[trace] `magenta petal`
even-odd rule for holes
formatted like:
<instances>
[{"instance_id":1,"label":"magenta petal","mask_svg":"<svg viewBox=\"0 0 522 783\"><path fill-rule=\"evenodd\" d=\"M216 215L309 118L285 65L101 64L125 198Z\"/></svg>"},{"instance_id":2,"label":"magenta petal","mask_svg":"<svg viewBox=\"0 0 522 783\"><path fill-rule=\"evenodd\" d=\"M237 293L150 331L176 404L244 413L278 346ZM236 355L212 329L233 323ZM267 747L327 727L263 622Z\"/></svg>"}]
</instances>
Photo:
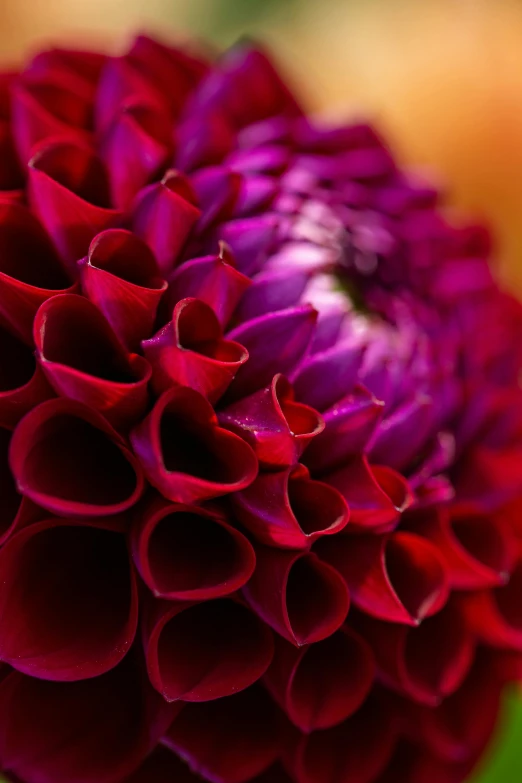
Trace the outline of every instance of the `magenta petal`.
<instances>
[{"instance_id":1,"label":"magenta petal","mask_svg":"<svg viewBox=\"0 0 522 783\"><path fill-rule=\"evenodd\" d=\"M234 131L227 119L218 111L206 111L202 122L201 116L189 117L181 123L177 129L177 147L175 159L178 168L186 172L191 172L198 169L220 163L234 147L236 141Z\"/></svg>"},{"instance_id":2,"label":"magenta petal","mask_svg":"<svg viewBox=\"0 0 522 783\"><path fill-rule=\"evenodd\" d=\"M333 546L330 541L322 541L313 549L321 558L337 569L345 580L354 604L368 614L389 622L416 626L424 619L439 611L447 600L449 592L447 574L437 549L419 536L400 531L383 536L354 536L336 539Z\"/></svg>"},{"instance_id":3,"label":"magenta petal","mask_svg":"<svg viewBox=\"0 0 522 783\"><path fill-rule=\"evenodd\" d=\"M146 360L135 354L127 355L119 343L106 320L96 306L84 297L72 295L55 296L43 304L36 315L34 323L34 336L37 357L48 381L59 395L80 401L99 411L117 428L125 428L136 422L144 412L148 403L147 385L151 375L151 369Z\"/></svg>"},{"instance_id":4,"label":"magenta petal","mask_svg":"<svg viewBox=\"0 0 522 783\"><path fill-rule=\"evenodd\" d=\"M250 279L236 269L232 255L221 242L218 255L192 259L178 267L170 279L169 283L168 300L173 306L182 299L189 297L194 297L208 304L214 311L222 327L226 326L235 310L236 306L251 283Z\"/></svg>"},{"instance_id":5,"label":"magenta petal","mask_svg":"<svg viewBox=\"0 0 522 783\"><path fill-rule=\"evenodd\" d=\"M325 729L340 723L359 709L369 693L374 677L374 663L373 654L368 644L351 629L343 628L327 639L310 646L299 649L280 638L276 637L275 656L264 680L270 692L296 726L305 733L320 729Z\"/></svg>"},{"instance_id":6,"label":"magenta petal","mask_svg":"<svg viewBox=\"0 0 522 783\"><path fill-rule=\"evenodd\" d=\"M216 315L209 305L198 299L188 298L178 302L174 308L172 320L151 338L142 342L142 349L152 368L152 384L158 394L176 385L191 387L199 392L213 403L222 396L241 367L248 360L248 353L239 343L223 339L222 330Z\"/></svg>"},{"instance_id":7,"label":"magenta petal","mask_svg":"<svg viewBox=\"0 0 522 783\"><path fill-rule=\"evenodd\" d=\"M162 98L158 91L151 82L128 57L108 58L103 68L96 90L95 121L96 129L100 135L109 127L123 105L131 99L162 110Z\"/></svg>"},{"instance_id":8,"label":"magenta petal","mask_svg":"<svg viewBox=\"0 0 522 783\"><path fill-rule=\"evenodd\" d=\"M180 603L156 602L150 605L144 621L143 637L150 681L159 693L169 702L180 699L186 702L203 702L230 696L250 686L262 676L270 664L273 654L273 639L271 630L246 607L231 598L202 603Z\"/></svg>"},{"instance_id":9,"label":"magenta petal","mask_svg":"<svg viewBox=\"0 0 522 783\"><path fill-rule=\"evenodd\" d=\"M53 141L38 147L29 163L29 202L50 235L66 267L73 275L77 275L76 262L87 254L90 242L96 234L105 229L119 224L122 220L122 213L111 206L107 175L102 163L88 147L66 141Z\"/></svg>"},{"instance_id":10,"label":"magenta petal","mask_svg":"<svg viewBox=\"0 0 522 783\"><path fill-rule=\"evenodd\" d=\"M7 120L0 119L0 198L3 200L23 202L24 198L24 176L15 151L10 124Z\"/></svg>"},{"instance_id":11,"label":"magenta petal","mask_svg":"<svg viewBox=\"0 0 522 783\"><path fill-rule=\"evenodd\" d=\"M11 438L11 433L0 427L0 496L2 500L0 508L0 545L4 544L16 531L36 520L43 512L27 499L22 497L17 491L15 483L9 467L8 457Z\"/></svg>"},{"instance_id":12,"label":"magenta petal","mask_svg":"<svg viewBox=\"0 0 522 783\"><path fill-rule=\"evenodd\" d=\"M242 399L221 412L218 417L221 425L243 437L255 451L261 468L270 470L292 466L298 462L301 455L312 439L322 432L324 425L322 418L313 408L294 401L294 393L291 385L284 376L277 374L268 388Z\"/></svg>"},{"instance_id":13,"label":"magenta petal","mask_svg":"<svg viewBox=\"0 0 522 783\"><path fill-rule=\"evenodd\" d=\"M467 622L473 631L482 642L494 647L521 651L522 647L522 617L520 597L520 591L522 587L522 560L519 560L506 585L489 590L478 590L465 596L463 604Z\"/></svg>"},{"instance_id":14,"label":"magenta petal","mask_svg":"<svg viewBox=\"0 0 522 783\"><path fill-rule=\"evenodd\" d=\"M417 456L433 428L433 404L431 398L424 394L417 394L414 398L403 405L382 421L371 446L370 455L373 462L384 463L397 470L405 470Z\"/></svg>"},{"instance_id":15,"label":"magenta petal","mask_svg":"<svg viewBox=\"0 0 522 783\"><path fill-rule=\"evenodd\" d=\"M26 207L16 204L0 203L0 318L26 342L32 346L33 334L32 330L35 313L43 302L56 294L76 292L77 284L72 285L63 269L48 237L39 222Z\"/></svg>"},{"instance_id":16,"label":"magenta petal","mask_svg":"<svg viewBox=\"0 0 522 783\"><path fill-rule=\"evenodd\" d=\"M241 322L256 318L265 314L292 307L299 303L310 279L310 275L306 272L298 272L292 269L284 269L275 271L262 272L254 276L251 286L242 298L235 315L236 319Z\"/></svg>"},{"instance_id":17,"label":"magenta petal","mask_svg":"<svg viewBox=\"0 0 522 783\"><path fill-rule=\"evenodd\" d=\"M464 620L464 616L455 601L450 600L443 609L433 616L423 621L420 626L414 627L376 620L366 615L357 615L357 620L352 616L356 628L370 644L374 652L380 678L385 685L419 703L435 706L460 686L472 665L475 648L475 640Z\"/></svg>"},{"instance_id":18,"label":"magenta petal","mask_svg":"<svg viewBox=\"0 0 522 783\"><path fill-rule=\"evenodd\" d=\"M131 440L135 451L151 484L170 500L183 503L197 503L245 488L255 479L258 467L254 452L240 437L219 427L216 416L210 404L201 394L187 387L174 387L159 398L151 412L131 433Z\"/></svg>"},{"instance_id":19,"label":"magenta petal","mask_svg":"<svg viewBox=\"0 0 522 783\"><path fill-rule=\"evenodd\" d=\"M127 652L134 639L138 618L138 599L136 582L124 537L119 533L87 526L68 520L53 519L33 524L10 539L0 552L0 565L3 575L0 589L0 658L22 672L44 679L70 681L95 677L113 668Z\"/></svg>"},{"instance_id":20,"label":"magenta petal","mask_svg":"<svg viewBox=\"0 0 522 783\"><path fill-rule=\"evenodd\" d=\"M10 449L10 465L19 491L39 505L60 516L97 517L120 513L136 503L143 491L144 481L139 464L126 445L124 440L99 413L74 400L60 398L42 403L25 416L14 432Z\"/></svg>"},{"instance_id":21,"label":"magenta petal","mask_svg":"<svg viewBox=\"0 0 522 783\"><path fill-rule=\"evenodd\" d=\"M161 279L157 265L151 250L144 242L130 232L122 229L110 229L96 236L90 246L88 256L79 262L82 289L85 294L101 311L123 344L133 351L137 350L142 339L149 337L152 333L159 304L167 288L167 283Z\"/></svg>"},{"instance_id":22,"label":"magenta petal","mask_svg":"<svg viewBox=\"0 0 522 783\"><path fill-rule=\"evenodd\" d=\"M397 472L384 466L370 466L365 457L354 457L345 466L324 478L327 483L339 490L348 503L351 514L350 530L354 532L371 529L378 533L394 529L399 522L401 514L413 503L413 496L406 480Z\"/></svg>"},{"instance_id":23,"label":"magenta petal","mask_svg":"<svg viewBox=\"0 0 522 783\"><path fill-rule=\"evenodd\" d=\"M255 685L239 694L203 704L187 704L168 731L163 741L166 746L172 749L188 763L192 771L212 783L244 783L268 768L279 757L282 741L277 708L268 695L259 685Z\"/></svg>"},{"instance_id":24,"label":"magenta petal","mask_svg":"<svg viewBox=\"0 0 522 783\"><path fill-rule=\"evenodd\" d=\"M174 170L168 170L160 183L150 185L139 193L134 204L133 219L133 231L146 242L154 253L162 275L167 277L176 264L179 254L200 214L196 201L196 197L187 180Z\"/></svg>"},{"instance_id":25,"label":"magenta petal","mask_svg":"<svg viewBox=\"0 0 522 783\"><path fill-rule=\"evenodd\" d=\"M198 233L201 234L217 223L230 219L239 196L241 184L241 175L219 165L198 170L191 178L191 183L197 195L197 202L201 209L201 214L197 227Z\"/></svg>"},{"instance_id":26,"label":"magenta petal","mask_svg":"<svg viewBox=\"0 0 522 783\"><path fill-rule=\"evenodd\" d=\"M275 215L268 213L250 218L238 219L223 223L219 229L219 237L230 247L239 269L243 274L251 276L258 272L263 265L276 234L279 218Z\"/></svg>"},{"instance_id":27,"label":"magenta petal","mask_svg":"<svg viewBox=\"0 0 522 783\"><path fill-rule=\"evenodd\" d=\"M297 399L314 407L322 412L329 408L347 395L356 383L358 371L361 364L363 353L362 347L348 342L341 342L324 352L315 353L304 361L292 378Z\"/></svg>"},{"instance_id":28,"label":"magenta petal","mask_svg":"<svg viewBox=\"0 0 522 783\"><path fill-rule=\"evenodd\" d=\"M237 518L259 541L269 546L288 549L306 549L321 536L336 534L345 527L349 519L349 508L339 492L326 484L310 479L307 471L300 465L286 470L268 473L260 473L254 482L248 488L237 493L231 499L232 507Z\"/></svg>"},{"instance_id":29,"label":"magenta petal","mask_svg":"<svg viewBox=\"0 0 522 783\"><path fill-rule=\"evenodd\" d=\"M188 601L208 600L233 593L248 581L255 568L255 556L252 546L240 532L231 526L221 514L198 507L169 503L158 496L138 510L131 534L131 545L135 563L142 578L155 596L171 600Z\"/></svg>"},{"instance_id":30,"label":"magenta petal","mask_svg":"<svg viewBox=\"0 0 522 783\"><path fill-rule=\"evenodd\" d=\"M228 337L237 341L247 349L250 359L239 371L227 394L226 401L231 402L248 395L268 385L277 373L288 375L302 358L312 337L317 316L316 310L309 306L302 306L262 316L247 322L230 332Z\"/></svg>"},{"instance_id":31,"label":"magenta petal","mask_svg":"<svg viewBox=\"0 0 522 783\"><path fill-rule=\"evenodd\" d=\"M381 421L384 409L384 404L373 396L365 387L358 385L352 393L343 398L336 404L323 413L325 429L310 445L303 460L314 472L322 473L340 466L348 460L361 454L365 449L371 437Z\"/></svg>"},{"instance_id":32,"label":"magenta petal","mask_svg":"<svg viewBox=\"0 0 522 783\"><path fill-rule=\"evenodd\" d=\"M147 758L134 773L118 783L174 783L199 783L200 779L192 773L187 765L175 754L162 745L158 745L157 747Z\"/></svg>"},{"instance_id":33,"label":"magenta petal","mask_svg":"<svg viewBox=\"0 0 522 783\"><path fill-rule=\"evenodd\" d=\"M109 176L112 200L113 204L119 209L125 210L129 208L134 198L140 189L151 182L157 175L161 176L162 171L172 152L171 125L169 117L155 107L138 100L130 100L122 106L102 138L100 149L100 154L106 165Z\"/></svg>"},{"instance_id":34,"label":"magenta petal","mask_svg":"<svg viewBox=\"0 0 522 783\"><path fill-rule=\"evenodd\" d=\"M256 545L256 570L243 590L244 596L260 617L276 631L295 645L300 646L325 639L341 627L346 617L349 606L349 595L344 581L337 571L311 553L288 551Z\"/></svg>"},{"instance_id":35,"label":"magenta petal","mask_svg":"<svg viewBox=\"0 0 522 783\"><path fill-rule=\"evenodd\" d=\"M72 783L116 783L135 769L154 747L173 714L173 707L165 704L146 681L132 651L117 667L99 677L83 681L64 683L49 682L14 672L7 677L0 686L0 763L3 769L14 773L26 783Z\"/></svg>"}]
</instances>

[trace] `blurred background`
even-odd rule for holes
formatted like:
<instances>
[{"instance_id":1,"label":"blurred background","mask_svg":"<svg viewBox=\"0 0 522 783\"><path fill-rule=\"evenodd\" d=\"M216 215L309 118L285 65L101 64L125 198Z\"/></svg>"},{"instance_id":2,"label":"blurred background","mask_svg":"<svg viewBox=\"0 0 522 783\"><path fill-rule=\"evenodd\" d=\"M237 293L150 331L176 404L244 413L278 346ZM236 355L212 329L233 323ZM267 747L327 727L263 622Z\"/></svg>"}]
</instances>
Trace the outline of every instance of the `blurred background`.
<instances>
[{"instance_id":1,"label":"blurred background","mask_svg":"<svg viewBox=\"0 0 522 783\"><path fill-rule=\"evenodd\" d=\"M370 117L386 135L397 156L408 166L431 170L431 175L448 194L449 204L464 213L471 212L490 223L496 235L499 272L505 284L522 296L522 0L0 0L0 55L4 65L15 64L42 44L72 39L101 45L117 52L137 29L180 37L196 35L222 48L244 34L267 42L293 84L311 109L339 118ZM522 708L517 697L507 698L505 721L488 759L472 783L514 783L522 780Z\"/></svg>"}]
</instances>

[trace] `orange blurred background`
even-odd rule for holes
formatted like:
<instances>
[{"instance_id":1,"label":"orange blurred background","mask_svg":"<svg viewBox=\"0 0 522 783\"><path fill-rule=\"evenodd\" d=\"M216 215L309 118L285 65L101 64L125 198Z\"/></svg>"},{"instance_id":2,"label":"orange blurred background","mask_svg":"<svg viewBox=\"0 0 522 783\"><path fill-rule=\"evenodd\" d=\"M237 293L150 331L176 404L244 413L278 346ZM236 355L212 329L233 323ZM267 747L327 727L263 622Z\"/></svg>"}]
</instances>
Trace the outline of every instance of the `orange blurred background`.
<instances>
[{"instance_id":1,"label":"orange blurred background","mask_svg":"<svg viewBox=\"0 0 522 783\"><path fill-rule=\"evenodd\" d=\"M0 41L3 61L15 61L44 42L77 39L119 48L134 29L144 28L164 34L198 35L222 45L245 33L267 40L312 107L340 117L369 115L387 135L397 153L408 165L430 167L443 186L449 185L452 204L487 219L497 232L499 261L502 277L522 294L522 2L518 0L234 0L137 0L0 0Z\"/></svg>"}]
</instances>

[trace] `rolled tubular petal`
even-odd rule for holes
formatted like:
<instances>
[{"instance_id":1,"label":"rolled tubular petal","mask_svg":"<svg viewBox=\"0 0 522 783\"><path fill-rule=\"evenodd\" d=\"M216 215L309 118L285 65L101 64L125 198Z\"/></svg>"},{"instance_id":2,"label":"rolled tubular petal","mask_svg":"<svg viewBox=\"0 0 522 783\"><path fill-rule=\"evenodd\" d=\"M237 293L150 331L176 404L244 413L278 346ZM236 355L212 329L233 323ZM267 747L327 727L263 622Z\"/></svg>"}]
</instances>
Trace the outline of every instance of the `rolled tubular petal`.
<instances>
[{"instance_id":1,"label":"rolled tubular petal","mask_svg":"<svg viewBox=\"0 0 522 783\"><path fill-rule=\"evenodd\" d=\"M416 626L427 617L439 611L447 600L449 593L447 574L437 548L421 537L411 533L400 531L383 536L354 536L319 542L314 550L320 557L338 570L345 580L353 602L358 608L370 615L389 622Z\"/></svg>"},{"instance_id":2,"label":"rolled tubular petal","mask_svg":"<svg viewBox=\"0 0 522 783\"><path fill-rule=\"evenodd\" d=\"M63 269L51 243L41 225L26 207L16 204L0 203L0 318L26 342L32 346L32 330L34 317L40 305L49 298L57 294L73 292L77 290Z\"/></svg>"},{"instance_id":3,"label":"rolled tubular petal","mask_svg":"<svg viewBox=\"0 0 522 783\"><path fill-rule=\"evenodd\" d=\"M41 369L36 363L33 351L16 337L6 330L0 324L0 426L11 430L25 414L39 403L54 396L53 390L47 381Z\"/></svg>"},{"instance_id":4,"label":"rolled tubular petal","mask_svg":"<svg viewBox=\"0 0 522 783\"><path fill-rule=\"evenodd\" d=\"M36 520L40 514L44 513L27 499L23 497L17 492L16 485L10 470L8 458L11 433L0 427L0 496L2 500L0 507L0 546L4 544L17 530Z\"/></svg>"},{"instance_id":5,"label":"rolled tubular petal","mask_svg":"<svg viewBox=\"0 0 522 783\"><path fill-rule=\"evenodd\" d=\"M323 473L334 469L363 452L382 419L384 404L362 386L357 386L353 392L343 398L323 413L325 429L310 446L304 459L305 463L316 473Z\"/></svg>"},{"instance_id":6,"label":"rolled tubular petal","mask_svg":"<svg viewBox=\"0 0 522 783\"><path fill-rule=\"evenodd\" d=\"M451 588L459 590L472 590L498 586L506 583L516 557L517 548L509 529L499 518L464 510L451 511L446 507L414 513L408 526L434 543L444 561Z\"/></svg>"},{"instance_id":7,"label":"rolled tubular petal","mask_svg":"<svg viewBox=\"0 0 522 783\"><path fill-rule=\"evenodd\" d=\"M152 252L146 244L130 232L122 229L109 229L95 237L90 246L88 255L79 262L82 289L85 294L101 311L118 337L126 347L135 352L139 348L141 340L150 336L153 331L158 306L167 288L167 283L160 277L158 268Z\"/></svg>"},{"instance_id":8,"label":"rolled tubular petal","mask_svg":"<svg viewBox=\"0 0 522 783\"><path fill-rule=\"evenodd\" d=\"M367 615L351 615L353 624L370 644L375 654L379 676L385 685L422 704L436 706L460 686L472 665L475 646L474 638L464 620L464 616L456 601L451 600L439 613L425 620L417 628L376 620Z\"/></svg>"},{"instance_id":9,"label":"rolled tubular petal","mask_svg":"<svg viewBox=\"0 0 522 783\"><path fill-rule=\"evenodd\" d=\"M138 618L138 601L136 581L124 538L120 533L68 520L52 519L33 524L19 532L0 550L0 566L4 575L0 586L0 658L26 674L44 679L66 681L80 680L100 675L117 665L127 652L134 639Z\"/></svg>"},{"instance_id":10,"label":"rolled tubular petal","mask_svg":"<svg viewBox=\"0 0 522 783\"><path fill-rule=\"evenodd\" d=\"M384 466L370 465L365 457L355 457L341 468L323 478L327 483L339 490L348 503L351 515L350 532L362 532L370 530L377 532L385 532L394 529L399 522L401 514L413 503L413 497L406 479L394 470Z\"/></svg>"},{"instance_id":11,"label":"rolled tubular petal","mask_svg":"<svg viewBox=\"0 0 522 783\"><path fill-rule=\"evenodd\" d=\"M106 421L99 413L74 400L60 398L42 403L26 415L14 432L10 448L10 464L19 492L39 505L60 516L97 517L120 513L134 505L142 494L144 481L140 465L128 448L125 441Z\"/></svg>"},{"instance_id":12,"label":"rolled tubular petal","mask_svg":"<svg viewBox=\"0 0 522 783\"><path fill-rule=\"evenodd\" d=\"M48 232L66 268L73 276L77 274L76 262L87 254L91 240L100 231L121 224L123 214L111 205L107 175L103 164L88 147L66 141L54 141L38 146L29 162L29 203Z\"/></svg>"},{"instance_id":13,"label":"rolled tubular petal","mask_svg":"<svg viewBox=\"0 0 522 783\"><path fill-rule=\"evenodd\" d=\"M324 423L321 416L312 407L295 402L293 388L284 376L277 374L273 379L269 387L233 404L220 413L218 417L221 425L243 437L255 451L261 468L272 470L288 467L296 464L311 440L323 431Z\"/></svg>"},{"instance_id":14,"label":"rolled tubular petal","mask_svg":"<svg viewBox=\"0 0 522 783\"><path fill-rule=\"evenodd\" d=\"M235 266L233 256L223 243L220 243L219 252L216 256L207 256L190 260L176 269L169 282L168 300L174 306L179 300L189 297L194 297L208 304L214 311L222 327L226 326L243 295L251 284L250 279L237 270Z\"/></svg>"},{"instance_id":15,"label":"rolled tubular petal","mask_svg":"<svg viewBox=\"0 0 522 783\"><path fill-rule=\"evenodd\" d=\"M306 359L298 369L292 380L298 400L314 407L322 412L326 410L346 396L356 383L358 372L362 362L363 350L362 346L347 341L339 343L327 351L316 353Z\"/></svg>"},{"instance_id":16,"label":"rolled tubular petal","mask_svg":"<svg viewBox=\"0 0 522 783\"><path fill-rule=\"evenodd\" d=\"M182 503L197 503L240 490L251 484L257 474L257 460L253 451L240 437L219 427L217 417L210 404L201 394L187 387L174 387L159 398L150 413L131 433L132 444L150 483L171 501Z\"/></svg>"},{"instance_id":17,"label":"rolled tubular petal","mask_svg":"<svg viewBox=\"0 0 522 783\"><path fill-rule=\"evenodd\" d=\"M148 403L148 393L147 386L151 376L151 368L146 360L135 354L127 355L98 308L85 297L72 295L54 297L43 304L36 315L34 325L34 338L38 360L50 384L59 395L79 401L102 413L109 422L118 428L125 428L134 423L144 412Z\"/></svg>"},{"instance_id":18,"label":"rolled tubular petal","mask_svg":"<svg viewBox=\"0 0 522 783\"><path fill-rule=\"evenodd\" d=\"M150 606L145 621L143 636L149 677L154 687L168 701L204 702L230 696L250 686L262 676L270 664L273 654L273 633L251 610L234 600L224 598L203 603L178 603L156 602Z\"/></svg>"},{"instance_id":19,"label":"rolled tubular petal","mask_svg":"<svg viewBox=\"0 0 522 783\"><path fill-rule=\"evenodd\" d=\"M247 349L250 358L238 373L226 397L226 402L232 402L263 388L269 384L277 373L288 375L302 358L312 337L317 316L316 310L306 305L259 317L238 327L228 334L228 338L237 341Z\"/></svg>"},{"instance_id":20,"label":"rolled tubular petal","mask_svg":"<svg viewBox=\"0 0 522 783\"><path fill-rule=\"evenodd\" d=\"M347 615L349 606L349 595L344 581L337 571L311 553L278 550L260 545L256 546L256 570L243 590L244 596L260 617L276 631L296 646L317 642L328 637L341 627Z\"/></svg>"},{"instance_id":21,"label":"rolled tubular petal","mask_svg":"<svg viewBox=\"0 0 522 783\"><path fill-rule=\"evenodd\" d=\"M152 381L155 391L159 394L173 386L188 386L199 392L213 403L222 396L241 367L248 360L248 353L239 343L223 339L222 330L216 315L209 305L198 299L188 298L176 303L171 321L151 338L142 342L142 350L152 366Z\"/></svg>"},{"instance_id":22,"label":"rolled tubular petal","mask_svg":"<svg viewBox=\"0 0 522 783\"><path fill-rule=\"evenodd\" d=\"M303 783L373 783L377 776L386 766L392 754L398 733L396 723L386 704L373 694L352 717L335 727L322 731L318 731L303 737L299 745L295 767L297 779Z\"/></svg>"},{"instance_id":23,"label":"rolled tubular petal","mask_svg":"<svg viewBox=\"0 0 522 783\"><path fill-rule=\"evenodd\" d=\"M197 783L201 779L193 774L187 764L174 753L162 745L158 745L157 747L140 766L137 770L119 783L174 783Z\"/></svg>"},{"instance_id":24,"label":"rolled tubular petal","mask_svg":"<svg viewBox=\"0 0 522 783\"><path fill-rule=\"evenodd\" d=\"M138 194L134 205L133 218L133 231L149 245L158 263L161 274L166 278L176 265L179 254L200 214L193 189L184 177L174 170L168 170L160 182L149 186Z\"/></svg>"},{"instance_id":25,"label":"rolled tubular petal","mask_svg":"<svg viewBox=\"0 0 522 783\"><path fill-rule=\"evenodd\" d=\"M305 733L337 725L354 713L367 697L373 681L375 668L373 654L370 647L352 629L342 628L330 637L318 643L299 649L277 636L274 659L265 677L265 682L270 692L296 726Z\"/></svg>"},{"instance_id":26,"label":"rolled tubular petal","mask_svg":"<svg viewBox=\"0 0 522 783\"><path fill-rule=\"evenodd\" d=\"M488 590L482 590L469 594L463 602L464 609L467 621L480 640L494 647L522 650L522 607L520 599L522 587L522 561L520 558L510 576L508 583L503 586Z\"/></svg>"},{"instance_id":27,"label":"rolled tubular petal","mask_svg":"<svg viewBox=\"0 0 522 783\"><path fill-rule=\"evenodd\" d=\"M283 738L277 708L264 689L257 684L239 694L203 704L189 704L185 706L166 734L163 741L166 746L172 749L186 761L193 772L214 783L244 783L262 772L274 763L280 753Z\"/></svg>"},{"instance_id":28,"label":"rolled tubular petal","mask_svg":"<svg viewBox=\"0 0 522 783\"><path fill-rule=\"evenodd\" d=\"M121 107L103 137L101 143L100 154L106 165L109 176L112 202L119 209L125 210L130 207L134 198L140 189L147 185L161 173L172 152L171 126L168 115L151 105L136 99L131 99Z\"/></svg>"},{"instance_id":29,"label":"rolled tubular petal","mask_svg":"<svg viewBox=\"0 0 522 783\"><path fill-rule=\"evenodd\" d=\"M234 494L231 500L233 510L236 517L260 542L269 546L291 549L307 549L316 540L322 536L336 534L345 527L349 519L349 508L338 491L324 483L310 479L308 472L303 466L298 465L281 471L259 474L255 481L246 489Z\"/></svg>"},{"instance_id":30,"label":"rolled tubular petal","mask_svg":"<svg viewBox=\"0 0 522 783\"><path fill-rule=\"evenodd\" d=\"M26 783L93 783L115 783L135 769L154 747L174 714L173 706L166 705L146 681L134 653L129 653L119 665L100 677L76 682L60 683L46 681L13 672L0 684L0 762L2 769L13 773Z\"/></svg>"},{"instance_id":31,"label":"rolled tubular petal","mask_svg":"<svg viewBox=\"0 0 522 783\"><path fill-rule=\"evenodd\" d=\"M149 501L138 510L131 534L131 545L136 566L141 576L154 595L170 600L191 601L207 600L230 594L242 587L249 579L255 567L255 554L248 540L218 513L196 507L170 503L158 497Z\"/></svg>"}]
</instances>

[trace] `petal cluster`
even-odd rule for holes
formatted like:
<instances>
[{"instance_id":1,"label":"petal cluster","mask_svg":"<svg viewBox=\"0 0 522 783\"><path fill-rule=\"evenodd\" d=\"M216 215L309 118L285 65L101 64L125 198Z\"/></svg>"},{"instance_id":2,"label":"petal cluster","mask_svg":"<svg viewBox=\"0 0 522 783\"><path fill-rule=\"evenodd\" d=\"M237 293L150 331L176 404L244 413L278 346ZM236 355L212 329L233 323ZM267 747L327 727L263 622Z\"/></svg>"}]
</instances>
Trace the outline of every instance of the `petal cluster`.
<instances>
[{"instance_id":1,"label":"petal cluster","mask_svg":"<svg viewBox=\"0 0 522 783\"><path fill-rule=\"evenodd\" d=\"M240 44L213 63L191 47L175 47L141 35L121 57L64 49L48 49L0 80L0 768L12 783L457 783L469 776L495 726L504 685L522 672L522 396L520 391L522 307L497 288L491 269L491 242L482 227L450 225L434 189L400 171L378 133L363 123L332 127L309 119L263 50Z\"/></svg>"}]
</instances>

